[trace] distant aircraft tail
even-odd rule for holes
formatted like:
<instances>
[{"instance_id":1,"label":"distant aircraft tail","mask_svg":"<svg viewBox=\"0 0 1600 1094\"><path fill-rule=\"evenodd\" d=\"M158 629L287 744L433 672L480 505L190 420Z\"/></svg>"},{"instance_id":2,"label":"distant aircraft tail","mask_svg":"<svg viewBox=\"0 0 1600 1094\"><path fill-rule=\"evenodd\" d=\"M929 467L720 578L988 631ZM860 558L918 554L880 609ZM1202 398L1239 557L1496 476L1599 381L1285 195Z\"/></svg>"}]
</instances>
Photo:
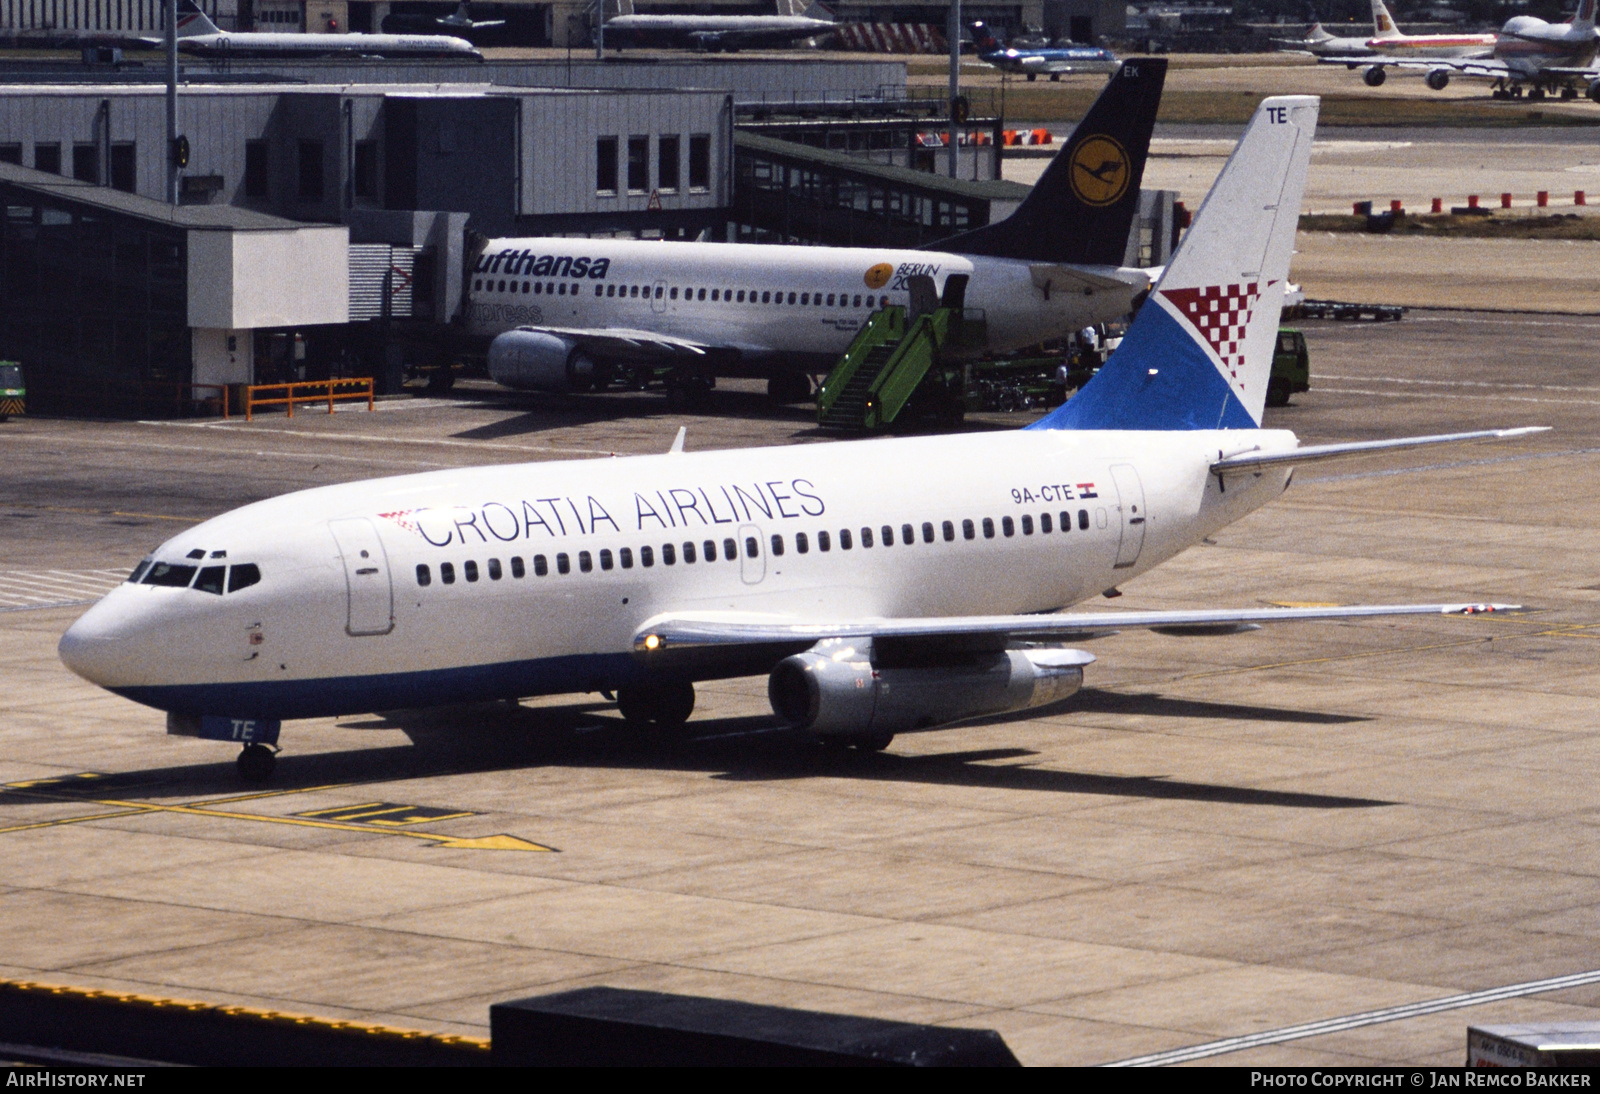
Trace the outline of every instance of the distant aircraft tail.
<instances>
[{"instance_id":1,"label":"distant aircraft tail","mask_svg":"<svg viewBox=\"0 0 1600 1094\"><path fill-rule=\"evenodd\" d=\"M986 23L980 21L972 23L969 28L976 46L980 52L986 52L1003 48L1002 44L996 38Z\"/></svg>"},{"instance_id":2,"label":"distant aircraft tail","mask_svg":"<svg viewBox=\"0 0 1600 1094\"><path fill-rule=\"evenodd\" d=\"M222 33L219 29L192 0L182 0L178 8L177 34L179 38Z\"/></svg>"},{"instance_id":3,"label":"distant aircraft tail","mask_svg":"<svg viewBox=\"0 0 1600 1094\"><path fill-rule=\"evenodd\" d=\"M602 18L607 18L623 16L630 16L635 14L634 4L633 0L600 0L601 6ZM607 8L614 5L615 10L606 15Z\"/></svg>"},{"instance_id":4,"label":"distant aircraft tail","mask_svg":"<svg viewBox=\"0 0 1600 1094\"><path fill-rule=\"evenodd\" d=\"M1313 96L1284 96L1265 99L1197 213L1189 231L1122 342L1103 367L1072 399L1030 428L1071 429L1174 430L1260 427L1271 370L1278 326L1319 105Z\"/></svg>"},{"instance_id":5,"label":"distant aircraft tail","mask_svg":"<svg viewBox=\"0 0 1600 1094\"><path fill-rule=\"evenodd\" d=\"M1372 10L1375 38L1384 39L1396 38L1402 36L1383 0L1372 0Z\"/></svg>"},{"instance_id":6,"label":"distant aircraft tail","mask_svg":"<svg viewBox=\"0 0 1600 1094\"><path fill-rule=\"evenodd\" d=\"M1572 20L1571 26L1573 30L1594 32L1596 24L1596 0L1580 0L1577 11Z\"/></svg>"},{"instance_id":7,"label":"distant aircraft tail","mask_svg":"<svg viewBox=\"0 0 1600 1094\"><path fill-rule=\"evenodd\" d=\"M930 244L927 249L964 254L997 256L1037 262L1118 266L1122 263L1138 199L1148 148L1167 68L1165 59L1137 58L1123 63L1023 202L1005 220Z\"/></svg>"}]
</instances>

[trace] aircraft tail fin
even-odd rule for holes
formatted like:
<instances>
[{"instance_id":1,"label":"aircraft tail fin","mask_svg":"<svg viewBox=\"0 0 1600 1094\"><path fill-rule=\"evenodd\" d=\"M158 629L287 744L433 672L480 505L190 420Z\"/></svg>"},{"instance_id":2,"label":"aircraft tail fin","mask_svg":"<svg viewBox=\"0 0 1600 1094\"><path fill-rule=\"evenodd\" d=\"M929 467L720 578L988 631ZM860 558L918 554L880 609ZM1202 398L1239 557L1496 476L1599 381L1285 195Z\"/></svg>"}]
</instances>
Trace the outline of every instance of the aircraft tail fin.
<instances>
[{"instance_id":1,"label":"aircraft tail fin","mask_svg":"<svg viewBox=\"0 0 1600 1094\"><path fill-rule=\"evenodd\" d=\"M1570 25L1574 30L1585 31L1594 31L1596 24L1596 0L1581 0Z\"/></svg>"},{"instance_id":2,"label":"aircraft tail fin","mask_svg":"<svg viewBox=\"0 0 1600 1094\"><path fill-rule=\"evenodd\" d=\"M930 244L926 249L1051 263L1121 266L1136 208L1148 148L1167 68L1166 59L1138 58L1124 61L1021 205L1005 220Z\"/></svg>"},{"instance_id":3,"label":"aircraft tail fin","mask_svg":"<svg viewBox=\"0 0 1600 1094\"><path fill-rule=\"evenodd\" d=\"M1386 5L1384 0L1371 0L1375 38L1384 39L1402 37Z\"/></svg>"},{"instance_id":4,"label":"aircraft tail fin","mask_svg":"<svg viewBox=\"0 0 1600 1094\"><path fill-rule=\"evenodd\" d=\"M1271 370L1279 320L1320 101L1314 96L1283 96L1265 99L1197 213L1189 231L1119 346L1104 366L1071 400L1029 428L1062 429L1176 430L1260 427Z\"/></svg>"},{"instance_id":5,"label":"aircraft tail fin","mask_svg":"<svg viewBox=\"0 0 1600 1094\"><path fill-rule=\"evenodd\" d=\"M209 35L221 33L219 29L192 0L183 0L178 9L177 36L181 38L203 35Z\"/></svg>"},{"instance_id":6,"label":"aircraft tail fin","mask_svg":"<svg viewBox=\"0 0 1600 1094\"><path fill-rule=\"evenodd\" d=\"M635 11L633 0L600 0L602 16L607 18L634 15ZM615 9L610 16L604 16L605 8L614 5Z\"/></svg>"},{"instance_id":7,"label":"aircraft tail fin","mask_svg":"<svg viewBox=\"0 0 1600 1094\"><path fill-rule=\"evenodd\" d=\"M1002 44L998 41L987 24L980 21L968 25L977 48L981 52L985 52L1003 48Z\"/></svg>"}]
</instances>

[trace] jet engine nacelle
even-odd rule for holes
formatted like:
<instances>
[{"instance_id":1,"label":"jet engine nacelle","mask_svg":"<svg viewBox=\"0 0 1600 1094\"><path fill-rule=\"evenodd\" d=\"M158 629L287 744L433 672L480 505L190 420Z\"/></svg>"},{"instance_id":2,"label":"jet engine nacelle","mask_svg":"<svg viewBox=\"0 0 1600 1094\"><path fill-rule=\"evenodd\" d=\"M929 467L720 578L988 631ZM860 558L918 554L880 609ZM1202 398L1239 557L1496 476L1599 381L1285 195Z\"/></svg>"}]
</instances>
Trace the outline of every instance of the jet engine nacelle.
<instances>
[{"instance_id":1,"label":"jet engine nacelle","mask_svg":"<svg viewBox=\"0 0 1600 1094\"><path fill-rule=\"evenodd\" d=\"M1429 89L1436 91L1442 91L1447 87L1450 79L1449 69L1437 68L1428 71L1424 78L1424 82Z\"/></svg>"},{"instance_id":2,"label":"jet engine nacelle","mask_svg":"<svg viewBox=\"0 0 1600 1094\"><path fill-rule=\"evenodd\" d=\"M809 729L826 736L849 737L923 729L972 717L1036 707L1068 698L1081 687L1084 667L1094 656L1077 650L1012 650L983 655L969 663L923 667L877 668L847 641L825 643L780 662L769 677L769 698L777 715L796 728Z\"/></svg>"},{"instance_id":3,"label":"jet engine nacelle","mask_svg":"<svg viewBox=\"0 0 1600 1094\"><path fill-rule=\"evenodd\" d=\"M584 392L592 389L597 369L594 361L567 339L548 333L518 329L502 333L491 342L488 352L488 370L491 380L513 389L555 392Z\"/></svg>"}]
</instances>

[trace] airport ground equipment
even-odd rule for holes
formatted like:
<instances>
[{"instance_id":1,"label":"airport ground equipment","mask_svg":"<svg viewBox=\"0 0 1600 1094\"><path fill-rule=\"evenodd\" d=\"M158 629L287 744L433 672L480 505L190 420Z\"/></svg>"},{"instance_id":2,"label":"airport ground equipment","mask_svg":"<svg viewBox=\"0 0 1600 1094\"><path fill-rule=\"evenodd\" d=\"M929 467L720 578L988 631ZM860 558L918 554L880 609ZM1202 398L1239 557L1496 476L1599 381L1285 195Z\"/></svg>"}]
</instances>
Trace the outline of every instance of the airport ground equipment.
<instances>
[{"instance_id":1,"label":"airport ground equipment","mask_svg":"<svg viewBox=\"0 0 1600 1094\"><path fill-rule=\"evenodd\" d=\"M9 361L0 361L0 421L5 421L10 416L22 416L26 409L26 391L23 373L20 363Z\"/></svg>"},{"instance_id":2,"label":"airport ground equipment","mask_svg":"<svg viewBox=\"0 0 1600 1094\"><path fill-rule=\"evenodd\" d=\"M1271 375L1267 391L1266 404L1272 407L1283 407L1288 405L1291 395L1310 390L1309 355L1303 332L1292 328L1279 328Z\"/></svg>"},{"instance_id":3,"label":"airport ground equipment","mask_svg":"<svg viewBox=\"0 0 1600 1094\"><path fill-rule=\"evenodd\" d=\"M1547 1022L1526 1024L1508 1024L1482 1027L1468 1026L1466 1067L1488 1067L1593 1068L1600 1065L1600 1025L1593 1022Z\"/></svg>"},{"instance_id":4,"label":"airport ground equipment","mask_svg":"<svg viewBox=\"0 0 1600 1094\"><path fill-rule=\"evenodd\" d=\"M594 987L491 1005L490 1012L494 1066L870 1066L874 1067L1021 1066L1000 1035L993 1030L944 1027L684 995L606 987Z\"/></svg>"},{"instance_id":5,"label":"airport ground equipment","mask_svg":"<svg viewBox=\"0 0 1600 1094\"><path fill-rule=\"evenodd\" d=\"M1321 300L1307 300L1285 308L1283 317L1297 319L1315 319L1397 321L1403 317L1406 309L1402 306L1394 305L1353 303Z\"/></svg>"}]
</instances>

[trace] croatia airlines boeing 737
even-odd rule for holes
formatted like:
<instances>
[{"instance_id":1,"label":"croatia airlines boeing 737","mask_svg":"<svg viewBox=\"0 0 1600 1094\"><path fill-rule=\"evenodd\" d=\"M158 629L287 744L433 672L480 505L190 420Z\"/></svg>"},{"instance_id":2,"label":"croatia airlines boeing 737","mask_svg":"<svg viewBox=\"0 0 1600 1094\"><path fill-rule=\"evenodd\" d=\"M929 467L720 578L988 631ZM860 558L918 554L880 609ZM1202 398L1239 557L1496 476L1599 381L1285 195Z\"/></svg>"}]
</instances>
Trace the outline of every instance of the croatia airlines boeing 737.
<instances>
[{"instance_id":1,"label":"croatia airlines boeing 737","mask_svg":"<svg viewBox=\"0 0 1600 1094\"><path fill-rule=\"evenodd\" d=\"M830 370L872 313L889 304L908 304L913 277L929 275L942 293L954 274L966 279L964 304L987 340L974 350L1010 351L1125 315L1149 285L1149 272L1122 266L1166 68L1165 60L1139 59L1123 64L1028 196L1010 217L920 250L552 238L490 240L474 263L466 303L467 333L488 340L488 374L499 383L524 390L585 391L633 366L673 361L690 377L766 376L783 402L809 392L805 374Z\"/></svg>"},{"instance_id":2,"label":"croatia airlines boeing 737","mask_svg":"<svg viewBox=\"0 0 1600 1094\"><path fill-rule=\"evenodd\" d=\"M483 59L475 46L463 39L440 34L367 34L359 33L325 34L275 32L230 32L221 30L190 0L183 0L177 28L179 50L204 56L262 58L340 55L396 57L445 57ZM153 49L163 48L164 40L160 38L138 39L140 44Z\"/></svg>"},{"instance_id":3,"label":"croatia airlines boeing 737","mask_svg":"<svg viewBox=\"0 0 1600 1094\"><path fill-rule=\"evenodd\" d=\"M1072 401L1024 431L447 470L318 488L246 506L186 530L161 546L64 634L59 653L72 671L120 695L168 712L168 731L247 743L239 764L247 778L267 777L282 720L467 701L614 689L623 718L672 730L690 716L696 680L768 673L772 705L783 720L835 741L882 749L896 733L1055 702L1074 693L1092 656L1062 645L1076 635L1124 626L1216 634L1272 621L1491 610L1492 605L1435 604L1330 608L1052 613L1134 578L1279 496L1299 463L1378 450L1528 433L1528 429L1299 448L1293 433L1260 426L1318 103L1308 96L1264 101L1120 349Z\"/></svg>"}]
</instances>

